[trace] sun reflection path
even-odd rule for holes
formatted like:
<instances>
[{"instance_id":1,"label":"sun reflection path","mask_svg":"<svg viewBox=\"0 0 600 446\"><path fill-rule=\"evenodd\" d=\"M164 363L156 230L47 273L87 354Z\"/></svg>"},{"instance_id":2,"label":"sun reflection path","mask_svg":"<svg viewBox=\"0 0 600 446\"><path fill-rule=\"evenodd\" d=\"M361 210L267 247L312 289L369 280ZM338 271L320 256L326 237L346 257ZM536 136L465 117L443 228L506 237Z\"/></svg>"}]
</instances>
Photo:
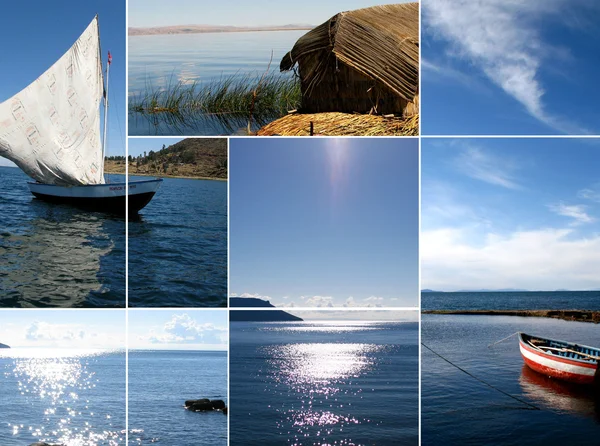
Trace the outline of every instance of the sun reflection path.
<instances>
[{"instance_id":1,"label":"sun reflection path","mask_svg":"<svg viewBox=\"0 0 600 446\"><path fill-rule=\"evenodd\" d=\"M357 418L352 415L353 409L351 402L345 404L340 400L348 401L348 395L358 403L363 397L359 395L364 390L359 386L353 386L353 382L372 368L377 360L373 354L386 348L380 345L355 343L302 343L267 346L263 352L268 358L269 372L276 392L289 395L290 390L296 393L298 400L297 404L285 405L275 410L282 415L277 428L294 436L288 441L292 444L300 444L309 437L313 440L315 435L325 442L325 437L335 432L341 433L346 426L370 422L370 420ZM337 445L353 445L349 438L331 443Z\"/></svg>"},{"instance_id":2,"label":"sun reflection path","mask_svg":"<svg viewBox=\"0 0 600 446\"><path fill-rule=\"evenodd\" d=\"M123 444L123 433L116 430L97 430L92 421L100 416L110 421L111 415L96 413L88 394L96 387L99 381L95 373L89 369L95 353L78 354L50 357L47 350L37 355L32 355L14 358L12 369L5 373L5 377L15 377L19 392L30 406L45 407L43 414L43 422L38 426L29 426L22 424L9 424L14 437L27 431L33 438L53 443L57 442L69 446L102 445L116 445ZM108 426L113 426L111 421Z\"/></svg>"}]
</instances>

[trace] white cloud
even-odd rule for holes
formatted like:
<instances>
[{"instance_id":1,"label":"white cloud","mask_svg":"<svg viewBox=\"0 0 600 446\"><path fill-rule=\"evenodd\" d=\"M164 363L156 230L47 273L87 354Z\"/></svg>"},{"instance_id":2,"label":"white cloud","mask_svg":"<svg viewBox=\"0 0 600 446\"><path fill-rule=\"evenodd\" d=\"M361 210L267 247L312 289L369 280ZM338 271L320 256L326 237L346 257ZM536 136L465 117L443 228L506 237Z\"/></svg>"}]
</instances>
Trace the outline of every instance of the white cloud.
<instances>
[{"instance_id":1,"label":"white cloud","mask_svg":"<svg viewBox=\"0 0 600 446\"><path fill-rule=\"evenodd\" d=\"M532 116L544 123L561 131L574 131L585 132L548 113L543 103L544 89L539 79L541 66L550 55L556 53L556 49L543 42L540 31L541 24L551 16L559 17L572 4L566 0L547 0L540 3L526 0L489 0L483 1L461 0L430 0L423 3L423 16L431 32L451 43L451 56L460 57L481 70L490 80L523 105Z\"/></svg>"},{"instance_id":2,"label":"white cloud","mask_svg":"<svg viewBox=\"0 0 600 446\"><path fill-rule=\"evenodd\" d=\"M473 245L468 242L470 235L469 230L445 228L423 232L421 236L422 286L426 288L449 290L491 288L517 288L550 290L563 288L574 289L591 289L600 287L600 277L597 272L597 267L600 262L600 236L596 235L588 238L576 237L572 229L543 229L528 231L517 231L504 236L489 232L481 244Z\"/></svg>"},{"instance_id":3,"label":"white cloud","mask_svg":"<svg viewBox=\"0 0 600 446\"><path fill-rule=\"evenodd\" d=\"M514 172L518 169L518 164L514 163L510 160L495 156L479 148L470 146L461 151L455 161L456 167L464 174L472 178L494 185L510 189L519 189L522 187L517 183Z\"/></svg>"},{"instance_id":4,"label":"white cloud","mask_svg":"<svg viewBox=\"0 0 600 446\"><path fill-rule=\"evenodd\" d=\"M216 326L211 323L200 324L187 313L173 315L158 332L152 328L148 334L139 336L137 340L148 342L152 344L222 344L227 342L227 327Z\"/></svg>"},{"instance_id":5,"label":"white cloud","mask_svg":"<svg viewBox=\"0 0 600 446\"><path fill-rule=\"evenodd\" d=\"M596 220L586 213L586 206L582 205L566 205L562 203L552 204L548 206L551 211L556 213L556 214L574 219L572 224L575 225L594 222Z\"/></svg>"},{"instance_id":6,"label":"white cloud","mask_svg":"<svg viewBox=\"0 0 600 446\"><path fill-rule=\"evenodd\" d=\"M304 302L304 306L311 307L333 307L333 296L301 296L301 298Z\"/></svg>"}]
</instances>

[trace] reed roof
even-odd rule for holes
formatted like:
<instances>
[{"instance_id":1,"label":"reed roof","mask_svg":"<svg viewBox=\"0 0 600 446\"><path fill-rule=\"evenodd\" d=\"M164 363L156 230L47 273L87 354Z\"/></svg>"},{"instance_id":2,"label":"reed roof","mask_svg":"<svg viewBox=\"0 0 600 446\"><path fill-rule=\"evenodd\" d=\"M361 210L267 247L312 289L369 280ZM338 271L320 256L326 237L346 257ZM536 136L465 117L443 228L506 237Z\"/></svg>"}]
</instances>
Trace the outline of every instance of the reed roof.
<instances>
[{"instance_id":1,"label":"reed roof","mask_svg":"<svg viewBox=\"0 0 600 446\"><path fill-rule=\"evenodd\" d=\"M315 57L319 58L327 57L332 53L340 61L367 76L380 81L405 100L411 101L418 92L419 60L419 4L415 2L377 6L339 13L307 33L298 40L290 52L285 55L280 64L281 71L291 70L294 65ZM316 61L306 75L311 83L319 83L327 73L327 61Z\"/></svg>"}]
</instances>

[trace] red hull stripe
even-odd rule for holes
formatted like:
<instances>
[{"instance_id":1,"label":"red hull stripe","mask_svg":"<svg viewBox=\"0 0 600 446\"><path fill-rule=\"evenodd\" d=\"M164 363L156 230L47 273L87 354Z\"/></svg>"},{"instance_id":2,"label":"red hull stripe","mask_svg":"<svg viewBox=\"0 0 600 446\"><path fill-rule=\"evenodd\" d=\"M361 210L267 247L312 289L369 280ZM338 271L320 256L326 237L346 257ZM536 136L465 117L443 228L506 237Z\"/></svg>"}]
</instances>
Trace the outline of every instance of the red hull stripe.
<instances>
[{"instance_id":1,"label":"red hull stripe","mask_svg":"<svg viewBox=\"0 0 600 446\"><path fill-rule=\"evenodd\" d=\"M564 371L557 370L540 364L533 361L524 356L523 358L525 362L530 368L539 373L559 379L571 382L582 384L592 384L594 381L594 376L577 374Z\"/></svg>"},{"instance_id":2,"label":"red hull stripe","mask_svg":"<svg viewBox=\"0 0 600 446\"><path fill-rule=\"evenodd\" d=\"M521 342L521 346L531 353L533 354L553 361L576 366L581 367L588 368L593 370L597 369L597 365L586 361L580 361L567 358L556 355L550 354L534 349L526 344Z\"/></svg>"}]
</instances>

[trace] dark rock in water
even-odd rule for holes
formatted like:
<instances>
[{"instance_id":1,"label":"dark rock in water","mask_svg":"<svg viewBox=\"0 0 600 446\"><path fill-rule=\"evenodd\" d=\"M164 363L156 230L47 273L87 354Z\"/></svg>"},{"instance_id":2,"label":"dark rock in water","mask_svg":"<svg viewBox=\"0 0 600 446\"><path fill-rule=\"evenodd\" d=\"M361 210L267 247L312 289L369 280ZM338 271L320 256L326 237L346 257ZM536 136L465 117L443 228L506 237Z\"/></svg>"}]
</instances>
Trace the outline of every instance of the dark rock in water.
<instances>
[{"instance_id":1,"label":"dark rock in water","mask_svg":"<svg viewBox=\"0 0 600 446\"><path fill-rule=\"evenodd\" d=\"M62 444L51 444L44 442L37 442L29 445L30 446L66 446Z\"/></svg>"},{"instance_id":2,"label":"dark rock in water","mask_svg":"<svg viewBox=\"0 0 600 446\"><path fill-rule=\"evenodd\" d=\"M228 408L226 407L222 409L223 414L226 415L228 414Z\"/></svg>"},{"instance_id":3,"label":"dark rock in water","mask_svg":"<svg viewBox=\"0 0 600 446\"><path fill-rule=\"evenodd\" d=\"M211 411L215 410L218 411L223 411L226 415L227 411L226 403L222 400L212 400L204 398L205 399L191 400L186 400L184 404L186 409L192 411L196 412Z\"/></svg>"},{"instance_id":4,"label":"dark rock in water","mask_svg":"<svg viewBox=\"0 0 600 446\"><path fill-rule=\"evenodd\" d=\"M187 407L191 406L197 403L210 403L210 400L206 398L202 399L196 400L186 400L184 404Z\"/></svg>"},{"instance_id":5,"label":"dark rock in water","mask_svg":"<svg viewBox=\"0 0 600 446\"><path fill-rule=\"evenodd\" d=\"M224 401L222 400L213 400L211 401L213 409L217 410L221 410L227 407Z\"/></svg>"},{"instance_id":6,"label":"dark rock in water","mask_svg":"<svg viewBox=\"0 0 600 446\"><path fill-rule=\"evenodd\" d=\"M209 411L214 410L214 409L211 402L210 401L208 402L197 402L188 407L189 410L196 411Z\"/></svg>"}]
</instances>

